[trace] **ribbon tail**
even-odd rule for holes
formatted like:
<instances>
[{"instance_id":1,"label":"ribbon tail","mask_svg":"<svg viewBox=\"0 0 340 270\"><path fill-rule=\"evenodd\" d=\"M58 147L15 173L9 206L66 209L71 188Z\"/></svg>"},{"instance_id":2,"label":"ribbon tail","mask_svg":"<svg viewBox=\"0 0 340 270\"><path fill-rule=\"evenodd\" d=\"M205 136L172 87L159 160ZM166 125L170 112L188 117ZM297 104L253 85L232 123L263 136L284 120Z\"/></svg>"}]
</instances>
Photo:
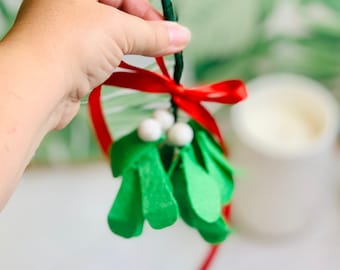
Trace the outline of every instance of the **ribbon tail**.
<instances>
[{"instance_id":1,"label":"ribbon tail","mask_svg":"<svg viewBox=\"0 0 340 270\"><path fill-rule=\"evenodd\" d=\"M165 64L164 58L162 57L156 57L156 61L160 69L163 74L164 75L169 78L170 78L170 77L169 73Z\"/></svg>"},{"instance_id":2,"label":"ribbon tail","mask_svg":"<svg viewBox=\"0 0 340 270\"><path fill-rule=\"evenodd\" d=\"M238 80L229 80L207 85L205 85L188 89L192 95L200 97L200 101L204 101L215 102L226 104L234 104L245 99L247 97L247 93L245 85L242 81Z\"/></svg>"},{"instance_id":3,"label":"ribbon tail","mask_svg":"<svg viewBox=\"0 0 340 270\"><path fill-rule=\"evenodd\" d=\"M217 139L221 147L221 148L226 156L228 155L228 150L222 136L218 126L215 120L209 111L208 111L199 103L194 102L180 98L181 97L174 96L174 101L176 104L178 106L195 120L214 135Z\"/></svg>"},{"instance_id":4,"label":"ribbon tail","mask_svg":"<svg viewBox=\"0 0 340 270\"><path fill-rule=\"evenodd\" d=\"M151 73L152 75L140 72L127 72L119 71L113 73L110 77L104 84L105 85L115 86L121 88L132 89L148 93L161 94L167 94L169 89L173 89L174 82L162 75L154 73Z\"/></svg>"},{"instance_id":5,"label":"ribbon tail","mask_svg":"<svg viewBox=\"0 0 340 270\"><path fill-rule=\"evenodd\" d=\"M101 103L101 85L93 90L89 97L89 113L94 130L97 139L100 145L102 151L108 159L111 145L112 145L113 141L112 137L105 120Z\"/></svg>"}]
</instances>

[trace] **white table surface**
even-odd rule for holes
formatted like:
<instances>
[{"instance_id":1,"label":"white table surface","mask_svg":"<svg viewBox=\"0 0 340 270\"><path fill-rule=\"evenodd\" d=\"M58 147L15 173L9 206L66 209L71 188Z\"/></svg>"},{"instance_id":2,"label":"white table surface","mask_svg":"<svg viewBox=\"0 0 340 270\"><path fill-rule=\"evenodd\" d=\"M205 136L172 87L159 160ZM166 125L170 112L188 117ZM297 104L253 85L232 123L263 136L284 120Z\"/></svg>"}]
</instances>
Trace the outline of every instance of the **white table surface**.
<instances>
[{"instance_id":1,"label":"white table surface","mask_svg":"<svg viewBox=\"0 0 340 270\"><path fill-rule=\"evenodd\" d=\"M197 269L209 248L192 229L180 222L173 227L158 232L146 227L143 236L132 240L126 240L111 234L106 223L106 216L118 188L118 182L113 180L107 164L80 165L29 170L24 176L17 190L0 217L0 269L8 270L25 269L65 269L100 270L113 269L181 269L186 270ZM236 233L224 243L211 269L252 270L263 270L272 269L281 270L322 269L331 270L340 269L340 219L338 213L337 202L332 201L315 222L305 229L304 233L284 240L266 241L251 239Z\"/></svg>"}]
</instances>

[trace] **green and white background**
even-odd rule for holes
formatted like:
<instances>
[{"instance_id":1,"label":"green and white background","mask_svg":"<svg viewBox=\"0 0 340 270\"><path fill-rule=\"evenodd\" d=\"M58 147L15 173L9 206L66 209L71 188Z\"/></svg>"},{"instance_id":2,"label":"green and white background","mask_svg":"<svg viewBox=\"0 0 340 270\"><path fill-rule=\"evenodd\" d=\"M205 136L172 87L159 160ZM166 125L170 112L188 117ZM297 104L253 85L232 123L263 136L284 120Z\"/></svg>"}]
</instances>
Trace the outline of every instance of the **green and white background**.
<instances>
[{"instance_id":1,"label":"green and white background","mask_svg":"<svg viewBox=\"0 0 340 270\"><path fill-rule=\"evenodd\" d=\"M186 0L176 0L176 4L180 21L191 29L193 33L193 39L185 54L187 68L194 76L194 80L198 82L208 82L232 78L247 80L262 74L278 71L287 71L306 75L320 81L338 96L340 95L340 1L336 0L215 0L206 1ZM80 113L70 126L61 131L52 133L47 137L34 158L36 163L80 161L86 161L101 158L96 143L93 138L87 118L86 106L85 101ZM149 112L144 105L150 102L149 98L137 94L132 98L125 99L110 99L110 103L105 106L118 107L126 106L124 112L127 118L131 119L136 115L147 115ZM0 0L0 36L4 34L13 22L21 0ZM124 122L120 114L112 117L110 124L116 130L125 129L121 126ZM159 1L152 0L155 6L159 7Z\"/></svg>"},{"instance_id":2,"label":"green and white background","mask_svg":"<svg viewBox=\"0 0 340 270\"><path fill-rule=\"evenodd\" d=\"M52 167L40 167L26 172L17 190L0 216L0 269L13 270L25 269L40 270L69 269L100 270L118 269L159 270L196 270L209 247L195 232L180 222L167 230L155 231L146 226L142 237L128 241L111 234L106 223L106 217L120 182L113 180L107 163L83 162L102 158L89 128L85 100L82 111L69 127L62 131L51 134L45 141L37 153L35 162L39 164L54 163ZM278 71L286 71L303 74L322 82L340 98L340 0L211 0L207 1L191 0L176 0L180 21L191 28L193 35L192 42L185 52L187 71L198 83L238 77L246 81L261 74ZM229 269L238 270L258 269L293 270L309 269L314 270L338 270L340 265L340 212L334 204L322 212L319 218L308 224L305 234L280 243L251 241L234 233L224 244L211 270ZM133 119L138 122L136 115L143 117L150 112L151 104L157 104L161 99L155 96L138 94L131 96L113 96L106 92L105 109L112 109L111 127L117 133L126 129L125 123ZM0 35L4 34L13 22L20 0L0 0ZM160 0L152 0L158 7Z\"/></svg>"}]
</instances>

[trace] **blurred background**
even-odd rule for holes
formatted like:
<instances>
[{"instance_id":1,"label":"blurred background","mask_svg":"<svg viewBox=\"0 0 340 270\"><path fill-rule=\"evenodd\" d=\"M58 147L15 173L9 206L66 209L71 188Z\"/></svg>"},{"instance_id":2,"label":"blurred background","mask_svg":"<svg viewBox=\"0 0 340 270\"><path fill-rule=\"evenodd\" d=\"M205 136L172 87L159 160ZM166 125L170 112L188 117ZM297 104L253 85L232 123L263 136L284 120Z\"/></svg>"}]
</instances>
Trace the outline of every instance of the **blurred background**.
<instances>
[{"instance_id":1,"label":"blurred background","mask_svg":"<svg viewBox=\"0 0 340 270\"><path fill-rule=\"evenodd\" d=\"M52 133L44 140L18 190L0 218L0 269L111 269L115 266L119 269L196 269L209 248L198 236L180 222L173 228L160 232L146 230L146 234L139 239L126 241L111 235L106 226L106 215L119 185L112 180L108 166L101 162L102 158L88 122L86 100L84 100L80 113L66 129ZM212 0L208 1L178 0L174 2L178 11L179 21L191 29L193 36L191 43L185 52L186 73L192 82L199 83L238 78L247 81L260 75L275 72L289 72L305 75L322 83L340 100L340 0ZM310 237L298 239L294 242L268 246L233 235L223 247L212 269L315 269L339 269L340 263L337 255L340 250L340 241L337 231L338 217L334 215ZM109 119L110 126L116 133L129 128L123 125L131 118L136 122L150 112L153 107L146 104L161 102L164 100L135 93L135 98L126 100L107 97L105 108L126 105L116 116ZM4 36L13 23L21 0L0 0L0 37ZM160 7L159 1L152 0L155 6ZM146 60L139 60L143 65Z\"/></svg>"},{"instance_id":2,"label":"blurred background","mask_svg":"<svg viewBox=\"0 0 340 270\"><path fill-rule=\"evenodd\" d=\"M339 88L340 60L339 50L340 46L340 2L335 0L213 0L206 3L201 1L189 0L175 1L180 22L189 27L193 34L192 42L185 52L187 70L196 82L210 82L232 78L239 78L247 81L262 74L279 71L286 71L306 75L323 83L338 96L340 96ZM49 135L37 153L35 159L35 163L47 163L59 161L83 161L96 159L100 156L87 121L86 103L80 113L70 126L63 130ZM14 20L20 0L0 0L0 32L3 36ZM155 6L160 7L159 0L152 0ZM126 106L134 109L134 103ZM122 123L116 123L115 129L120 129L118 125Z\"/></svg>"}]
</instances>

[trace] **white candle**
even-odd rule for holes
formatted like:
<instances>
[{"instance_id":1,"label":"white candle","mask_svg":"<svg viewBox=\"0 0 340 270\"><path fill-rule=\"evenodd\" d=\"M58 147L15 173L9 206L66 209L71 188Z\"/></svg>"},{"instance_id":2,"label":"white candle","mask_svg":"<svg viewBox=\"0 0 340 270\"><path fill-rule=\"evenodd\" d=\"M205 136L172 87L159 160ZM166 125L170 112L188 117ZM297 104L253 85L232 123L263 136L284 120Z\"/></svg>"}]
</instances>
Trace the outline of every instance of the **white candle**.
<instances>
[{"instance_id":1,"label":"white candle","mask_svg":"<svg viewBox=\"0 0 340 270\"><path fill-rule=\"evenodd\" d=\"M315 81L296 75L277 74L260 78L248 84L249 93L249 98L244 102L234 107L232 121L235 128L239 136L248 142L259 151L263 151L273 155L295 155L304 153L310 151L313 147L317 147L330 133L334 136L334 133L337 128L337 107L333 98L326 89Z\"/></svg>"},{"instance_id":2,"label":"white candle","mask_svg":"<svg viewBox=\"0 0 340 270\"><path fill-rule=\"evenodd\" d=\"M231 150L231 159L243 172L237 177L232 217L237 228L263 235L279 235L293 232L300 228L315 215L325 199L327 188L329 188L338 126L338 106L331 94L322 86L316 82L301 76L285 74L276 74L263 77L248 83L249 99L233 107L231 113L231 124L236 138L230 146Z\"/></svg>"}]
</instances>

